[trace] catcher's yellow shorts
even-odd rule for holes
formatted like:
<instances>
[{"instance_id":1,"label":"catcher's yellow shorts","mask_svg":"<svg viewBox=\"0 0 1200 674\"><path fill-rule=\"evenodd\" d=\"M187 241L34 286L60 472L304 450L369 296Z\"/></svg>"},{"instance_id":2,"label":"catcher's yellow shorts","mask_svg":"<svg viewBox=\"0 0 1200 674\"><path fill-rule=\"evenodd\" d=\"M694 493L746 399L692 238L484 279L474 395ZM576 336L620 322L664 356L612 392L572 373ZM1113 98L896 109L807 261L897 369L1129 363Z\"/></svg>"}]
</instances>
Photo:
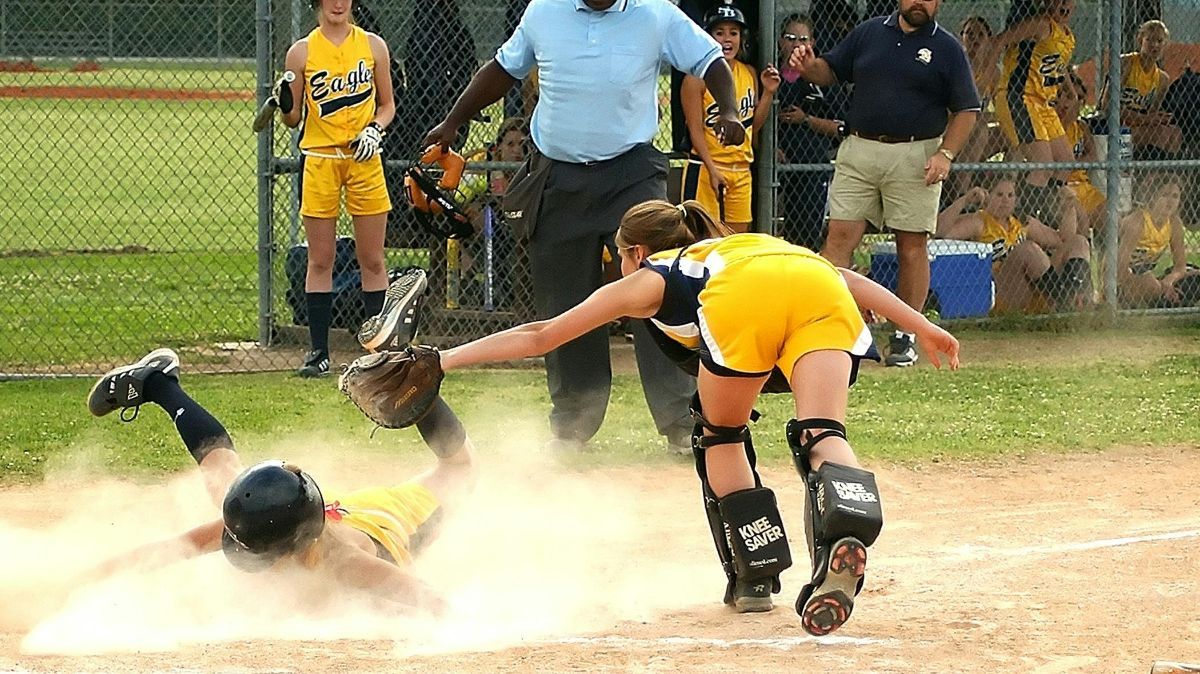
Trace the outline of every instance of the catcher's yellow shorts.
<instances>
[{"instance_id":1,"label":"catcher's yellow shorts","mask_svg":"<svg viewBox=\"0 0 1200 674\"><path fill-rule=\"evenodd\" d=\"M717 365L716 371L731 370L730 374L766 374L777 366L790 381L795 363L807 353L823 350L838 350L860 355L867 352L872 340L860 312L840 272L823 258L806 250L800 253L755 256L735 262L712 276L700 294L699 325L706 363Z\"/></svg>"},{"instance_id":2,"label":"catcher's yellow shorts","mask_svg":"<svg viewBox=\"0 0 1200 674\"><path fill-rule=\"evenodd\" d=\"M1086 214L1091 215L1103 208L1106 202L1106 198L1104 194L1089 181L1081 182L1067 183L1075 195Z\"/></svg>"},{"instance_id":3,"label":"catcher's yellow shorts","mask_svg":"<svg viewBox=\"0 0 1200 674\"><path fill-rule=\"evenodd\" d=\"M346 148L323 148L304 151L300 213L304 216L326 219L336 218L339 212L342 191L344 187L347 211L353 216L374 215L389 212L392 207L385 181L381 157L377 155L366 162L356 162Z\"/></svg>"},{"instance_id":4,"label":"catcher's yellow shorts","mask_svg":"<svg viewBox=\"0 0 1200 674\"><path fill-rule=\"evenodd\" d=\"M752 188L752 176L749 165L720 166L727 181L724 197L724 223L749 223L753 221L751 208ZM683 168L682 183L682 200L693 199L699 201L714 219L721 219L721 206L716 192L712 188L707 167L700 160L690 159Z\"/></svg>"},{"instance_id":5,"label":"catcher's yellow shorts","mask_svg":"<svg viewBox=\"0 0 1200 674\"><path fill-rule=\"evenodd\" d=\"M1007 92L1002 91L993 99L996 119L1002 132L1010 144L1015 147L1038 141L1050 141L1065 136L1065 131L1057 114L1049 102L1036 97L1016 94L1009 96Z\"/></svg>"}]
</instances>

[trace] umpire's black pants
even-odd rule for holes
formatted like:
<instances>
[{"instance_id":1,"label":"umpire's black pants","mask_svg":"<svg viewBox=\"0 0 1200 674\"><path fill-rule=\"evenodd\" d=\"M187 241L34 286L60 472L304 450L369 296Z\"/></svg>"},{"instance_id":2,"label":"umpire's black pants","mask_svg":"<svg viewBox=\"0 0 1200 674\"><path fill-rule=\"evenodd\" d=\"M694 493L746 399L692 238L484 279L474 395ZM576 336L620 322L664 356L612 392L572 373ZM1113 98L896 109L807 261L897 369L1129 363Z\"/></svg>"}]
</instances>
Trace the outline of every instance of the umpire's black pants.
<instances>
[{"instance_id":1,"label":"umpire's black pants","mask_svg":"<svg viewBox=\"0 0 1200 674\"><path fill-rule=\"evenodd\" d=\"M621 217L631 206L653 199L666 199L666 157L649 146L639 146L616 158L592 164L553 163L548 175L530 246L530 255L536 307L541 318L553 317L581 303L602 284L602 250L610 244ZM556 437L584 441L594 436L603 422L612 384L608 328L603 326L559 348L546 356L547 382L553 406L550 417L552 431ZM692 426L688 406L696 381L667 359L638 320L634 322L635 353L644 393L658 432L680 442L689 437Z\"/></svg>"}]
</instances>

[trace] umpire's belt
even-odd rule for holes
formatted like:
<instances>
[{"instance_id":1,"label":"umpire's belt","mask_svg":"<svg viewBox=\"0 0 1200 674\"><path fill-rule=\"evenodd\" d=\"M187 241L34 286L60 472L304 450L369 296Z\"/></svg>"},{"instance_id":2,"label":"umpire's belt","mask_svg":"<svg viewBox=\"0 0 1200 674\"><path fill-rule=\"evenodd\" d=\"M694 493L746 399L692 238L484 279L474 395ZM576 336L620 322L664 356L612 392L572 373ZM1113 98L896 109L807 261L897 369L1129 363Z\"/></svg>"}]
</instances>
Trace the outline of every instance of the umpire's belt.
<instances>
[{"instance_id":1,"label":"umpire's belt","mask_svg":"<svg viewBox=\"0 0 1200 674\"><path fill-rule=\"evenodd\" d=\"M876 135L867 133L857 130L851 130L849 134L865 139L888 144L892 144L921 141L928 140L940 137L941 134L926 136L892 136L884 134Z\"/></svg>"}]
</instances>

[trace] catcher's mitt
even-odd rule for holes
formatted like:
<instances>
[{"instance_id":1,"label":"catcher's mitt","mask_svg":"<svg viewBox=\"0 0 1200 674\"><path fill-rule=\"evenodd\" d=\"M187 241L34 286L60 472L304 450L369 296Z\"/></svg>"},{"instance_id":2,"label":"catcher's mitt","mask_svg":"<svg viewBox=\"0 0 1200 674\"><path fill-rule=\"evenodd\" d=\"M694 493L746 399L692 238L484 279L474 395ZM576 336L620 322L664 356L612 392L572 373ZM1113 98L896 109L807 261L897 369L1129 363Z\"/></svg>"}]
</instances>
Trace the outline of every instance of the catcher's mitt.
<instances>
[{"instance_id":1,"label":"catcher's mitt","mask_svg":"<svg viewBox=\"0 0 1200 674\"><path fill-rule=\"evenodd\" d=\"M422 346L410 346L402 351L390 352L386 351L362 356L351 363L339 379L339 387L360 409L364 414L380 426L388 428L404 428L415 424L428 411L438 395L444 374L440 364L440 355L436 349Z\"/></svg>"}]
</instances>

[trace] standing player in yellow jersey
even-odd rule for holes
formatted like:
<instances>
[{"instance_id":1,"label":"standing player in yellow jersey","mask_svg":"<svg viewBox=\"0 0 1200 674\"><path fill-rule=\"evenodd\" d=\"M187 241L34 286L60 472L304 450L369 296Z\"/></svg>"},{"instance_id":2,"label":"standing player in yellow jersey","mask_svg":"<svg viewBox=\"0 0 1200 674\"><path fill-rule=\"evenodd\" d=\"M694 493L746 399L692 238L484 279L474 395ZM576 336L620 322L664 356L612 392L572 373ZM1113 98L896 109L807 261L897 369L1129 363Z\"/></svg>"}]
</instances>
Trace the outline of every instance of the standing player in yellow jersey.
<instances>
[{"instance_id":1,"label":"standing player in yellow jersey","mask_svg":"<svg viewBox=\"0 0 1200 674\"><path fill-rule=\"evenodd\" d=\"M1179 210L1181 198L1181 181L1178 175L1166 171L1149 175L1145 191L1148 195L1144 205L1136 209L1122 220L1119 240L1117 273L1120 298L1124 304L1136 307L1163 305L1193 305L1200 299L1200 270L1188 265ZM1155 275L1156 266L1169 248L1172 261L1171 268L1160 277Z\"/></svg>"},{"instance_id":2,"label":"standing player in yellow jersey","mask_svg":"<svg viewBox=\"0 0 1200 674\"><path fill-rule=\"evenodd\" d=\"M995 99L996 119L1011 148L1019 152L1026 162L1069 162L1073 158L1062 125L1052 106L1060 84L1065 80L1075 46L1075 38L1069 26L1075 0L1048 0L1043 11L1009 26L996 39L998 47L1003 50L1002 71ZM1039 169L1029 172L1023 185L1021 201L1029 211L1047 220L1056 209L1058 192L1068 177L1065 171L1054 174L1049 170Z\"/></svg>"},{"instance_id":3,"label":"standing player in yellow jersey","mask_svg":"<svg viewBox=\"0 0 1200 674\"><path fill-rule=\"evenodd\" d=\"M294 465L278 461L262 462L244 470L225 427L179 386L179 357L169 349L157 349L135 363L112 370L99 379L88 396L89 412L100 417L121 409L121 419L131 422L142 404L156 404L166 412L198 466L220 515L175 538L146 544L97 566L80 581L96 581L117 573L141 571L221 550L234 566L246 572L288 567L327 570L329 577L346 586L362 589L380 598L437 613L444 603L438 594L406 569L416 554L435 538L445 510L469 491L475 480L474 449L455 413L439 397L417 426L422 438L439 459L435 467L396 486L363 489L339 495L320 489L311 476Z\"/></svg>"},{"instance_id":4,"label":"standing player in yellow jersey","mask_svg":"<svg viewBox=\"0 0 1200 674\"><path fill-rule=\"evenodd\" d=\"M791 556L774 493L761 485L749 426L760 390L789 391L795 400L795 416L784 431L807 492L805 525L812 558L812 575L795 602L804 629L815 636L831 633L848 619L865 574L866 552L883 525L874 475L861 469L847 438L845 424L849 385L854 382L860 358L871 357L873 345L859 308L871 310L916 333L936 366L938 353L947 354L951 369L959 365L957 340L877 284L853 272L839 269L812 251L762 233L729 234L696 200L677 205L657 200L635 205L624 215L616 236L623 278L600 288L577 306L550 319L524 324L441 353L445 371L480 363L537 356L621 317L645 319L666 355L698 373L698 392L692 403L695 422L692 445L704 497L706 514L727 580L725 602L740 612L771 611L773 594L780 590L779 573L791 565Z\"/></svg>"},{"instance_id":5,"label":"standing player in yellow jersey","mask_svg":"<svg viewBox=\"0 0 1200 674\"><path fill-rule=\"evenodd\" d=\"M292 128L303 123L300 144L303 164L301 209L308 245L308 267L305 281L311 348L297 374L308 378L323 375L329 372L328 336L332 315L332 278L336 238L336 223L343 191L348 211L352 218L366 313L370 317L382 310L388 279L384 256L384 243L387 215L391 208L379 152L384 132L395 116L389 49L383 39L352 24L351 15L353 0L312 0L318 15L318 27L290 47L285 58L285 70L300 75L289 85L293 100L304 104L282 111L284 123Z\"/></svg>"},{"instance_id":6,"label":"standing player in yellow jersey","mask_svg":"<svg viewBox=\"0 0 1200 674\"><path fill-rule=\"evenodd\" d=\"M1135 40L1139 50L1120 56L1121 83L1120 98L1121 124L1130 127L1136 158L1149 160L1168 159L1180 151L1183 139L1181 129L1173 123L1171 114L1160 109L1170 80L1169 75L1158 65L1169 42L1169 32L1165 23L1159 20L1150 20L1140 25ZM1106 90L1100 100L1107 100ZM1104 90L1110 84L1106 77Z\"/></svg>"},{"instance_id":7,"label":"standing player in yellow jersey","mask_svg":"<svg viewBox=\"0 0 1200 674\"><path fill-rule=\"evenodd\" d=\"M719 118L719 107L700 77L685 75L680 92L692 150L683 174L682 198L698 200L710 213L719 214L723 222L735 232L748 231L752 218L752 186L751 163L754 157L753 136L765 121L780 80L778 70L772 65L767 66L761 75L762 91L759 95L759 79L754 67L744 62L748 28L742 10L733 4L718 5L706 18L705 28L721 47L723 56L732 70L739 118L747 130L743 141L736 145L725 145L716 137L715 126Z\"/></svg>"}]
</instances>

